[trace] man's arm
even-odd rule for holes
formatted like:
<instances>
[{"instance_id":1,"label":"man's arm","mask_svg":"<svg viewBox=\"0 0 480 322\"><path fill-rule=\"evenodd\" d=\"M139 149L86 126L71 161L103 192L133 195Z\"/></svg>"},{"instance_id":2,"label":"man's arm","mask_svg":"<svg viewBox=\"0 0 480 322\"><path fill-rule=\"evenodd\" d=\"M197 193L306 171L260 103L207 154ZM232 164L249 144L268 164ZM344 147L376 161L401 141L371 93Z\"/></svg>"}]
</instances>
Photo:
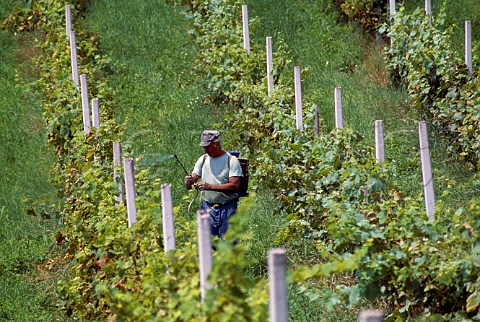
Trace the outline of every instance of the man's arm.
<instances>
[{"instance_id":1,"label":"man's arm","mask_svg":"<svg viewBox=\"0 0 480 322\"><path fill-rule=\"evenodd\" d=\"M208 190L221 192L230 193L234 193L239 191L240 187L240 177L231 177L229 178L229 182L224 184L211 184L204 182L204 181L197 184L197 188L200 190Z\"/></svg>"}]
</instances>

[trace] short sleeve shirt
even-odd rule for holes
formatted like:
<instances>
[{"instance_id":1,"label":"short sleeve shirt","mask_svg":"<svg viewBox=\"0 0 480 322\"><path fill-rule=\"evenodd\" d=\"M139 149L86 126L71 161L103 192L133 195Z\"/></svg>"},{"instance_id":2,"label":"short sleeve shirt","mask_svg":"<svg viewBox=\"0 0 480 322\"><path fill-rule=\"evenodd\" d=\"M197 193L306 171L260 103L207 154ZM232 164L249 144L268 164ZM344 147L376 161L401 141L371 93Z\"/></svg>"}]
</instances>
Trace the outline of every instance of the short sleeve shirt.
<instances>
[{"instance_id":1,"label":"short sleeve shirt","mask_svg":"<svg viewBox=\"0 0 480 322\"><path fill-rule=\"evenodd\" d=\"M202 155L197 161L194 168L193 173L201 177L201 181L211 184L224 184L229 182L230 177L243 177L242 169L238 160L235 156L234 157L227 153L219 157L215 158L208 156ZM206 202L214 204L217 203L224 203L238 198L238 193L228 193L206 190L202 192L203 198ZM228 163L230 157L230 166Z\"/></svg>"}]
</instances>

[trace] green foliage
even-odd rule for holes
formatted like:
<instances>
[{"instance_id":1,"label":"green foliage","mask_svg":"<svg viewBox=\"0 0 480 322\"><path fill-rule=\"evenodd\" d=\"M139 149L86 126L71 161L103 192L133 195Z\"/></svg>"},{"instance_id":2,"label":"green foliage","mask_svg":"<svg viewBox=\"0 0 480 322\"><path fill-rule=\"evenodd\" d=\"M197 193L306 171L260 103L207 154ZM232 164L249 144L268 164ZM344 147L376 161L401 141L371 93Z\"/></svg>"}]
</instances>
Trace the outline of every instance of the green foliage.
<instances>
[{"instance_id":1,"label":"green foliage","mask_svg":"<svg viewBox=\"0 0 480 322\"><path fill-rule=\"evenodd\" d=\"M405 197L395 189L389 165L378 165L361 135L347 128L329 133L321 124L318 137L313 134L313 104L305 100L306 120L303 133L294 129L292 81L282 77L284 69L291 64L288 50L275 53L275 90L270 97L266 94L262 50L253 44L249 56L241 46L240 3L235 0L208 1L189 2L189 15L195 28L192 33L201 49L195 68L209 93L208 99L216 104L226 104L230 107L224 126L233 129L237 135L233 143L249 153L256 179L272 188L286 222L277 240L293 242L307 238L317 245L317 258L322 264L296 269L294 275L295 282L338 274L351 274L348 283L339 283L335 289L317 293L310 287L298 287L308 299L321 299L328 309L342 303L353 305L364 299L382 298L395 318L409 318L423 314L450 317L474 317L478 312L477 261L476 257L478 201L472 202L466 210L453 211L440 205L436 214L438 222L428 222L417 201ZM38 27L45 33L38 65L42 78L35 87L43 96L50 143L57 151L54 182L65 199L65 227L58 236L58 243L65 242L71 263L70 278L59 284L69 315L85 320L165 321L265 321L267 300L265 280L252 278L243 274L251 263L246 254L250 249L249 236L245 236L245 219L240 208L226 241L217 241L210 282L213 288L208 292L204 304L200 302L195 240L195 223L190 220L184 205L176 208L177 250L164 255L162 247L159 195L160 180L147 168L136 172L138 222L126 230L125 205L116 206L114 196L118 193L111 165L111 142L123 133L113 119L113 105L108 83L99 79L108 67L108 60L99 55L95 38L79 30L81 66L88 73L93 95L103 99L105 106L101 130L84 135L79 111L79 94L69 77L67 40L63 33L60 18L64 3L37 1L39 20ZM284 42L279 39L280 49L285 48Z\"/></svg>"},{"instance_id":2,"label":"green foliage","mask_svg":"<svg viewBox=\"0 0 480 322\"><path fill-rule=\"evenodd\" d=\"M477 239L466 235L462 227L473 227L479 201L470 202L469 210L454 211L438 206L436 223L428 222L419 202L406 197L392 185L392 170L388 164L380 165L375 162L370 148L363 144L361 136L348 129L329 133L321 127L319 137L314 137L311 124L307 123L303 134L293 129L293 108L291 84L278 81L272 97L267 96L265 86L258 78L248 90L225 88L231 98L231 90L237 90L238 98L246 92L252 93L251 99L244 99L241 108L227 115L228 124L240 135L246 147L253 156L256 180L266 183L272 188L281 207L278 211L286 216L287 226L277 237L280 241L292 241L308 238L316 241L319 255L326 262L317 266L301 268L296 271L295 278L298 282L313 277L325 277L333 274L353 272L348 283L337 285L336 289L316 294L307 287L303 288L307 297L323 300L326 307L334 307L340 303L355 305L362 299L382 298L392 314L390 318L409 318L421 315L448 318L461 316L472 317L476 314L475 290L471 286L478 274L473 260L469 255ZM452 254L453 245L460 245L459 257ZM235 65L243 66L244 62L238 56ZM430 267L437 267L440 274L434 274ZM465 271L456 269L457 265L468 267ZM454 302L450 294L456 294ZM312 111L307 102L307 110ZM224 65L223 60L216 64Z\"/></svg>"},{"instance_id":3,"label":"green foliage","mask_svg":"<svg viewBox=\"0 0 480 322\"><path fill-rule=\"evenodd\" d=\"M376 31L378 25L386 11L386 6L384 1L378 0L343 0L341 1L337 1L339 4L343 13L347 16L350 21L357 21L362 24L363 28L368 32L372 32Z\"/></svg>"},{"instance_id":4,"label":"green foliage","mask_svg":"<svg viewBox=\"0 0 480 322\"><path fill-rule=\"evenodd\" d=\"M444 30L444 23L446 13L443 9L431 25L420 9L411 14L406 13L402 8L395 16L389 27L384 26L393 44L385 49L388 59L388 66L394 78L405 84L413 100L413 104L432 120L432 124L447 138L452 152L458 153L460 158L474 167L478 167L480 155L479 151L480 128L479 111L477 99L478 93L477 73L470 77L464 63L459 55L451 49L451 28Z\"/></svg>"}]
</instances>

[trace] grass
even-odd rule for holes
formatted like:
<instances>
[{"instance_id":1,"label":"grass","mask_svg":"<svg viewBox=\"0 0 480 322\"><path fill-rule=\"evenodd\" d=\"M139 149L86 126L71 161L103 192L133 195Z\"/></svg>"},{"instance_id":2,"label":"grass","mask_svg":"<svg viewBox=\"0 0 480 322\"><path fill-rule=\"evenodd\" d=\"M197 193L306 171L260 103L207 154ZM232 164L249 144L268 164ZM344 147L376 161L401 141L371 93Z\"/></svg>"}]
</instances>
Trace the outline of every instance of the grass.
<instances>
[{"instance_id":1,"label":"grass","mask_svg":"<svg viewBox=\"0 0 480 322\"><path fill-rule=\"evenodd\" d=\"M58 220L50 209L55 192L48 182L48 176L51 166L50 158L46 145L46 136L43 127L41 106L36 104L32 95L18 87L19 82L16 78L17 70L21 78L28 75L31 68L33 34L19 34L15 36L5 31L0 31L0 84L0 169L0 238L2 242L0 246L0 320L23 321L54 321L59 319L55 290L55 281L44 268L45 261L50 255L54 241L54 232ZM0 17L2 21L10 13L17 1L0 0Z\"/></svg>"},{"instance_id":2,"label":"grass","mask_svg":"<svg viewBox=\"0 0 480 322\"><path fill-rule=\"evenodd\" d=\"M200 133L221 120L221 111L214 110L202 103L202 90L191 71L192 66L197 50L193 41L187 35L190 26L179 11L161 1L146 0L141 3L124 0L114 2L101 0L92 2L87 14L89 29L101 36L101 49L105 54L110 54L117 73L110 78L110 83L115 91L114 102L117 107L116 118L119 124L125 124L126 128L122 140L123 150L141 158L136 167L152 166L155 170L154 176L159 177L164 182L172 184L172 193L175 201L184 194L183 179L186 174L177 160L163 156L176 154L181 162L189 172L193 169L194 162L203 152L199 145Z\"/></svg>"}]
</instances>

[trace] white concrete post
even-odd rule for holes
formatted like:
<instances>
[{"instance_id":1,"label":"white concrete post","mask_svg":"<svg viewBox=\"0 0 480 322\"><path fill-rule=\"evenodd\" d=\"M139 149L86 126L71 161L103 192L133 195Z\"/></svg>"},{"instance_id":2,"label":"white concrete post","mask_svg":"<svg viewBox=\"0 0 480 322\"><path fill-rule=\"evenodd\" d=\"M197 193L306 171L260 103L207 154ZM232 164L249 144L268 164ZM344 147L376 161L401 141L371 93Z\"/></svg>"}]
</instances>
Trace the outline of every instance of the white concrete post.
<instances>
[{"instance_id":1,"label":"white concrete post","mask_svg":"<svg viewBox=\"0 0 480 322\"><path fill-rule=\"evenodd\" d=\"M210 216L207 212L203 210L199 210L197 213L198 233L198 242L200 266L200 277L201 297L202 303L205 298L207 292L211 287L207 280L209 275L211 271L213 258L212 252L212 248L210 226Z\"/></svg>"},{"instance_id":2,"label":"white concrete post","mask_svg":"<svg viewBox=\"0 0 480 322\"><path fill-rule=\"evenodd\" d=\"M83 75L80 75L81 87L81 97L82 101L83 117L84 131L86 134L90 133L91 120L90 119L90 109L88 95L88 88L87 79L85 74L81 74Z\"/></svg>"},{"instance_id":3,"label":"white concrete post","mask_svg":"<svg viewBox=\"0 0 480 322\"><path fill-rule=\"evenodd\" d=\"M319 110L318 105L315 105L314 120L314 129L315 137L318 137L319 133Z\"/></svg>"},{"instance_id":4,"label":"white concrete post","mask_svg":"<svg viewBox=\"0 0 480 322\"><path fill-rule=\"evenodd\" d=\"M70 37L72 29L71 11L71 7L70 5L66 5L65 9L66 17L66 33L67 37Z\"/></svg>"},{"instance_id":5,"label":"white concrete post","mask_svg":"<svg viewBox=\"0 0 480 322\"><path fill-rule=\"evenodd\" d=\"M244 48L247 52L249 55L250 53L250 46L249 29L248 10L247 5L242 5L242 16L243 28Z\"/></svg>"},{"instance_id":6,"label":"white concrete post","mask_svg":"<svg viewBox=\"0 0 480 322\"><path fill-rule=\"evenodd\" d=\"M426 212L430 221L434 221L435 203L435 199L433 179L430 156L428 137L427 129L427 125L425 121L421 121L419 124L419 132L420 150L422 166L422 171L424 191L426 210Z\"/></svg>"},{"instance_id":7,"label":"white concrete post","mask_svg":"<svg viewBox=\"0 0 480 322\"><path fill-rule=\"evenodd\" d=\"M428 20L428 21L431 25L432 20L431 19L432 8L431 10L431 0L425 0L425 12L428 17L429 15Z\"/></svg>"},{"instance_id":8,"label":"white concrete post","mask_svg":"<svg viewBox=\"0 0 480 322\"><path fill-rule=\"evenodd\" d=\"M384 142L384 137L383 120L376 120L375 123L375 138L376 154L376 158L378 162L383 162L385 161Z\"/></svg>"},{"instance_id":9,"label":"white concrete post","mask_svg":"<svg viewBox=\"0 0 480 322\"><path fill-rule=\"evenodd\" d=\"M114 140L113 145L113 150L114 172L114 177L117 182L118 182L118 186L120 193L117 197L116 195L115 198L117 206L120 206L124 201L124 196L125 190L121 173L119 170L121 168L122 162L122 155L120 142Z\"/></svg>"},{"instance_id":10,"label":"white concrete post","mask_svg":"<svg viewBox=\"0 0 480 322\"><path fill-rule=\"evenodd\" d=\"M272 38L270 37L266 37L266 50L267 70L267 82L268 94L271 98L272 95L274 83L273 82L273 74L272 76L273 68L273 64L272 43Z\"/></svg>"},{"instance_id":11,"label":"white concrete post","mask_svg":"<svg viewBox=\"0 0 480 322\"><path fill-rule=\"evenodd\" d=\"M336 87L334 91L335 112L335 125L337 129L339 129L343 128L343 122L342 101L342 88L340 87Z\"/></svg>"},{"instance_id":12,"label":"white concrete post","mask_svg":"<svg viewBox=\"0 0 480 322\"><path fill-rule=\"evenodd\" d=\"M92 125L98 130L100 126L99 111L99 104L98 99L92 99Z\"/></svg>"},{"instance_id":13,"label":"white concrete post","mask_svg":"<svg viewBox=\"0 0 480 322\"><path fill-rule=\"evenodd\" d=\"M173 211L172 202L171 184L162 184L161 187L162 214L163 231L164 243L164 249L165 253L176 248L175 240Z\"/></svg>"},{"instance_id":14,"label":"white concrete post","mask_svg":"<svg viewBox=\"0 0 480 322\"><path fill-rule=\"evenodd\" d=\"M379 310L363 310L359 315L359 321L362 322L383 322L383 312Z\"/></svg>"},{"instance_id":15,"label":"white concrete post","mask_svg":"<svg viewBox=\"0 0 480 322\"><path fill-rule=\"evenodd\" d=\"M69 39L70 39L70 46L71 60L72 74L72 78L75 83L75 84L78 88L80 85L79 77L78 72L77 50L76 47L76 36L75 32L71 31Z\"/></svg>"},{"instance_id":16,"label":"white concrete post","mask_svg":"<svg viewBox=\"0 0 480 322\"><path fill-rule=\"evenodd\" d=\"M469 76L472 76L473 69L472 58L472 52L471 31L471 21L465 21L465 63L468 69Z\"/></svg>"},{"instance_id":17,"label":"white concrete post","mask_svg":"<svg viewBox=\"0 0 480 322\"><path fill-rule=\"evenodd\" d=\"M395 5L395 0L389 0L390 17L394 16L396 9L395 7L396 3Z\"/></svg>"},{"instance_id":18,"label":"white concrete post","mask_svg":"<svg viewBox=\"0 0 480 322\"><path fill-rule=\"evenodd\" d=\"M127 206L128 224L129 229L136 221L136 217L137 211L135 203L136 194L135 190L134 181L134 160L130 158L124 158L124 175L125 179L126 199Z\"/></svg>"},{"instance_id":19,"label":"white concrete post","mask_svg":"<svg viewBox=\"0 0 480 322\"><path fill-rule=\"evenodd\" d=\"M269 289L269 310L270 322L288 322L288 307L287 294L286 271L286 253L284 249L273 249L269 251L268 260L268 267Z\"/></svg>"},{"instance_id":20,"label":"white concrete post","mask_svg":"<svg viewBox=\"0 0 480 322\"><path fill-rule=\"evenodd\" d=\"M301 79L301 75L300 66L294 66L294 71L295 97L296 119L296 129L300 131L303 131L303 113L302 100Z\"/></svg>"}]
</instances>

